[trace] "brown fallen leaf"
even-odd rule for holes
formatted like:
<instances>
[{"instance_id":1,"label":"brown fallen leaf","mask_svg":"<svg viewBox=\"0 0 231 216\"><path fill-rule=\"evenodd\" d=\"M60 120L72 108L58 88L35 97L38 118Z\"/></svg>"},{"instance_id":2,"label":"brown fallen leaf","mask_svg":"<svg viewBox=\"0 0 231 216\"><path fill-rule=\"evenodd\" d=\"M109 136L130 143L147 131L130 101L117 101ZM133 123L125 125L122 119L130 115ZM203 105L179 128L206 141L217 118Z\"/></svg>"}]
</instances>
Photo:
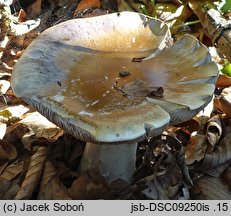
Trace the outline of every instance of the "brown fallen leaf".
<instances>
[{"instance_id":1,"label":"brown fallen leaf","mask_svg":"<svg viewBox=\"0 0 231 216\"><path fill-rule=\"evenodd\" d=\"M9 161L8 161L4 163L0 166L0 176L2 173L8 165L9 163Z\"/></svg>"},{"instance_id":2,"label":"brown fallen leaf","mask_svg":"<svg viewBox=\"0 0 231 216\"><path fill-rule=\"evenodd\" d=\"M224 163L231 160L231 144L230 146L231 140L231 134L222 139L220 143L215 146L213 151L214 152L205 154L205 157L202 164L200 166L201 169L206 169L219 166Z\"/></svg>"},{"instance_id":3,"label":"brown fallen leaf","mask_svg":"<svg viewBox=\"0 0 231 216\"><path fill-rule=\"evenodd\" d=\"M21 187L16 196L15 199L29 199L31 198L36 187L41 176L47 156L48 149L45 147L42 146L38 148L34 155L32 155L29 167L25 177L22 183Z\"/></svg>"},{"instance_id":4,"label":"brown fallen leaf","mask_svg":"<svg viewBox=\"0 0 231 216\"><path fill-rule=\"evenodd\" d=\"M40 188L39 193L37 198L39 199L43 199L48 200L46 199L59 200L64 200L71 199L69 195L69 193L67 189L63 184L58 178L57 176L57 172L55 168L51 162L50 161L46 161L40 185Z\"/></svg>"},{"instance_id":5,"label":"brown fallen leaf","mask_svg":"<svg viewBox=\"0 0 231 216\"><path fill-rule=\"evenodd\" d=\"M230 40L231 32L229 28L230 23L228 19L226 20L224 16L222 14L220 10L216 9L216 8L215 4L211 3L215 1L208 2L207 0L200 0L202 1L194 0L189 0L189 5L190 7L193 11L195 15L197 15L200 20L203 27L203 30L206 35L210 38L213 43L222 53L230 62L231 60L231 45Z\"/></svg>"},{"instance_id":6,"label":"brown fallen leaf","mask_svg":"<svg viewBox=\"0 0 231 216\"><path fill-rule=\"evenodd\" d=\"M14 160L17 156L17 152L16 148L12 145L8 143L3 140L0 139L0 160L10 160L8 161Z\"/></svg>"},{"instance_id":7,"label":"brown fallen leaf","mask_svg":"<svg viewBox=\"0 0 231 216\"><path fill-rule=\"evenodd\" d=\"M9 188L10 187L13 180L14 179L22 172L23 163L19 163L15 162L16 163L12 163L4 169L0 176L0 198L2 198L2 197Z\"/></svg>"},{"instance_id":8,"label":"brown fallen leaf","mask_svg":"<svg viewBox=\"0 0 231 216\"><path fill-rule=\"evenodd\" d=\"M134 9L126 2L128 1L122 0L117 0L117 5L118 11L134 11Z\"/></svg>"},{"instance_id":9,"label":"brown fallen leaf","mask_svg":"<svg viewBox=\"0 0 231 216\"><path fill-rule=\"evenodd\" d=\"M10 87L10 82L6 80L0 80L0 95L5 94Z\"/></svg>"},{"instance_id":10,"label":"brown fallen leaf","mask_svg":"<svg viewBox=\"0 0 231 216\"><path fill-rule=\"evenodd\" d=\"M170 126L162 133L165 135L167 135L175 138L182 146L186 146L188 143L190 139L190 133L186 128L188 127L182 127ZM177 126L179 126L178 124Z\"/></svg>"},{"instance_id":11,"label":"brown fallen leaf","mask_svg":"<svg viewBox=\"0 0 231 216\"><path fill-rule=\"evenodd\" d=\"M11 76L11 73L6 72L0 69L0 78L2 79L3 78L7 78Z\"/></svg>"},{"instance_id":12,"label":"brown fallen leaf","mask_svg":"<svg viewBox=\"0 0 231 216\"><path fill-rule=\"evenodd\" d=\"M231 186L230 181L231 183L231 165L223 172L221 177L224 183L226 184L230 191L231 191Z\"/></svg>"},{"instance_id":13,"label":"brown fallen leaf","mask_svg":"<svg viewBox=\"0 0 231 216\"><path fill-rule=\"evenodd\" d=\"M105 9L109 9L111 11L118 11L118 4L119 0L109 0L111 1L105 0L107 1L103 0L105 1L100 1L101 5L102 8Z\"/></svg>"},{"instance_id":14,"label":"brown fallen leaf","mask_svg":"<svg viewBox=\"0 0 231 216\"><path fill-rule=\"evenodd\" d=\"M221 88L225 88L231 86L231 77L228 76L224 74L220 74L217 81L216 86L216 87Z\"/></svg>"},{"instance_id":15,"label":"brown fallen leaf","mask_svg":"<svg viewBox=\"0 0 231 216\"><path fill-rule=\"evenodd\" d=\"M136 179L135 185L138 190L142 190L143 195L149 198L154 199L176 199L178 194L179 194L184 182L188 182L192 184L192 181L189 175L188 169L185 162L184 155L184 150L182 146L174 137L167 136L161 141L155 141L150 143L154 147L150 146L149 148L145 153L143 164L136 171L134 175L134 179ZM146 169L146 174L141 175L142 169ZM150 170L153 172L150 175ZM153 155L150 155L152 151ZM147 152L150 151L150 153Z\"/></svg>"},{"instance_id":16,"label":"brown fallen leaf","mask_svg":"<svg viewBox=\"0 0 231 216\"><path fill-rule=\"evenodd\" d=\"M78 5L74 13L74 15L80 12L90 8L100 8L101 5L99 0L81 0Z\"/></svg>"},{"instance_id":17,"label":"brown fallen leaf","mask_svg":"<svg viewBox=\"0 0 231 216\"><path fill-rule=\"evenodd\" d=\"M81 12L75 13L73 18L83 18L92 17L104 15L109 14L109 10L98 8L89 8L91 9L87 9Z\"/></svg>"},{"instance_id":18,"label":"brown fallen leaf","mask_svg":"<svg viewBox=\"0 0 231 216\"><path fill-rule=\"evenodd\" d=\"M136 182L137 190L142 190L142 194L146 196L146 198L157 200L166 199L175 199L181 188L183 184L182 181L182 174L178 166L174 165L170 166L166 169L167 170L161 172L161 171L145 177Z\"/></svg>"},{"instance_id":19,"label":"brown fallen leaf","mask_svg":"<svg viewBox=\"0 0 231 216\"><path fill-rule=\"evenodd\" d=\"M147 176L145 179L142 179L143 182L139 182L139 187L143 188L145 189L141 192L149 199L157 200L164 199L170 199L168 198L168 194L167 192L164 188L162 184L160 184L159 180L158 182L155 175L151 176L150 175L148 180ZM150 178L151 177L153 178Z\"/></svg>"},{"instance_id":20,"label":"brown fallen leaf","mask_svg":"<svg viewBox=\"0 0 231 216\"><path fill-rule=\"evenodd\" d=\"M38 17L41 13L42 0L36 0L32 1L32 5L31 3L27 8L27 13L30 19L31 17L32 19Z\"/></svg>"},{"instance_id":21,"label":"brown fallen leaf","mask_svg":"<svg viewBox=\"0 0 231 216\"><path fill-rule=\"evenodd\" d=\"M206 175L200 178L196 181L194 186L191 191L192 193L192 198L198 200L202 200L200 199L207 200L230 200L231 198L231 193L226 186L222 183L221 178L216 178Z\"/></svg>"},{"instance_id":22,"label":"brown fallen leaf","mask_svg":"<svg viewBox=\"0 0 231 216\"><path fill-rule=\"evenodd\" d=\"M84 173L74 181L69 190L70 195L72 199L96 199L101 198L107 196L108 192L108 187L104 179L98 175L94 173L89 175L89 173Z\"/></svg>"},{"instance_id":23,"label":"brown fallen leaf","mask_svg":"<svg viewBox=\"0 0 231 216\"><path fill-rule=\"evenodd\" d=\"M28 19L27 18L26 12L22 9L20 9L18 16L18 21L20 22L24 22Z\"/></svg>"},{"instance_id":24,"label":"brown fallen leaf","mask_svg":"<svg viewBox=\"0 0 231 216\"><path fill-rule=\"evenodd\" d=\"M6 103L8 106L21 105L27 105L23 100L15 96L12 90L10 89L9 89L6 94L2 97L0 97L0 107L1 109L6 107Z\"/></svg>"},{"instance_id":25,"label":"brown fallen leaf","mask_svg":"<svg viewBox=\"0 0 231 216\"><path fill-rule=\"evenodd\" d=\"M184 147L179 143L175 142L174 142L170 143L167 145L171 148L171 152L172 152L175 159L178 167L180 168L182 175L183 180L192 185L193 183L191 178L189 174L189 170L187 165L186 163L184 150L185 151Z\"/></svg>"},{"instance_id":26,"label":"brown fallen leaf","mask_svg":"<svg viewBox=\"0 0 231 216\"><path fill-rule=\"evenodd\" d=\"M44 189L45 187L51 179L52 177L56 175L56 170L52 163L50 161L46 161L45 166L44 164L44 169L40 184L40 190L38 196L39 200L40 198L44 192L45 191Z\"/></svg>"},{"instance_id":27,"label":"brown fallen leaf","mask_svg":"<svg viewBox=\"0 0 231 216\"><path fill-rule=\"evenodd\" d=\"M7 125L4 123L0 122L0 139L4 139L2 138L4 137L6 133Z\"/></svg>"},{"instance_id":28,"label":"brown fallen leaf","mask_svg":"<svg viewBox=\"0 0 231 216\"><path fill-rule=\"evenodd\" d=\"M179 127L184 128L191 134L194 132L198 131L200 127L200 123L196 120L198 119L193 118L189 120L188 121L181 123L175 126Z\"/></svg>"},{"instance_id":29,"label":"brown fallen leaf","mask_svg":"<svg viewBox=\"0 0 231 216\"><path fill-rule=\"evenodd\" d=\"M206 170L205 173L210 176L215 177L220 177L221 175L224 171L226 169L230 166L231 162L231 160L226 162L225 162L222 164L216 167L211 168Z\"/></svg>"},{"instance_id":30,"label":"brown fallen leaf","mask_svg":"<svg viewBox=\"0 0 231 216\"><path fill-rule=\"evenodd\" d=\"M64 185L58 178L54 176L51 179L46 186L45 185L44 192L40 197L40 199L47 200L71 200L71 198L67 189Z\"/></svg>"},{"instance_id":31,"label":"brown fallen leaf","mask_svg":"<svg viewBox=\"0 0 231 216\"><path fill-rule=\"evenodd\" d=\"M49 121L47 119L37 112L33 112L26 115L25 114L25 118L18 122L17 127L17 132L19 137L24 145L25 149L31 150L33 143L41 141L42 141L43 143L45 138L46 142L55 142L59 137L63 135L63 130L58 127ZM27 130L24 129L27 128Z\"/></svg>"},{"instance_id":32,"label":"brown fallen leaf","mask_svg":"<svg viewBox=\"0 0 231 216\"><path fill-rule=\"evenodd\" d=\"M132 82L126 84L120 88L116 86L113 87L118 90L120 90L126 97L126 95L139 97L141 96L158 97L163 97L164 91L165 90L161 87L162 86L158 87L152 84L145 82L141 80L136 80Z\"/></svg>"},{"instance_id":33,"label":"brown fallen leaf","mask_svg":"<svg viewBox=\"0 0 231 216\"><path fill-rule=\"evenodd\" d=\"M221 165L226 162L230 161L231 159L231 144L230 146L231 140L231 134L229 134L229 135L225 137L214 147L213 152L206 152L203 159L198 163L194 164L195 165L190 166L190 170L193 171L206 171L209 169L217 167Z\"/></svg>"},{"instance_id":34,"label":"brown fallen leaf","mask_svg":"<svg viewBox=\"0 0 231 216\"><path fill-rule=\"evenodd\" d=\"M49 145L49 158L51 161L55 161L55 165L57 169L57 167L61 162L65 164L65 169L61 164L61 170L69 170L71 169L76 170L76 165L80 160L81 156L83 153L85 145L85 142L78 140L74 137L68 134L65 134L59 138L56 142L52 143L52 145Z\"/></svg>"},{"instance_id":35,"label":"brown fallen leaf","mask_svg":"<svg viewBox=\"0 0 231 216\"><path fill-rule=\"evenodd\" d=\"M10 187L9 187L1 198L1 199L8 200L13 200L20 188L19 184L18 183L18 179L16 179L18 178L14 179L11 183Z\"/></svg>"},{"instance_id":36,"label":"brown fallen leaf","mask_svg":"<svg viewBox=\"0 0 231 216\"><path fill-rule=\"evenodd\" d=\"M215 115L208 120L206 130L206 136L209 143L214 147L219 141L221 137L223 131L222 128L222 120L220 115Z\"/></svg>"},{"instance_id":37,"label":"brown fallen leaf","mask_svg":"<svg viewBox=\"0 0 231 216\"><path fill-rule=\"evenodd\" d=\"M172 27L172 34L175 34L179 32L186 31L187 29L188 28L183 29L182 26L192 15L192 12L185 3L179 6L171 1L171 2L164 3L162 2L158 4L156 4L156 11L158 18L159 18L164 21L168 24L168 26Z\"/></svg>"},{"instance_id":38,"label":"brown fallen leaf","mask_svg":"<svg viewBox=\"0 0 231 216\"><path fill-rule=\"evenodd\" d=\"M208 120L209 120L212 115L214 108L214 103L213 101L215 100L211 100L211 102L202 110L193 118L198 122L199 126L198 133L200 134L204 134L204 129L206 125Z\"/></svg>"},{"instance_id":39,"label":"brown fallen leaf","mask_svg":"<svg viewBox=\"0 0 231 216\"><path fill-rule=\"evenodd\" d=\"M2 122L7 123L8 125L15 122L16 121L21 119L24 113L26 113L29 109L26 107L22 105L17 105L19 106L9 106L4 109L3 108L0 112L0 118L2 118L2 121L0 120Z\"/></svg>"},{"instance_id":40,"label":"brown fallen leaf","mask_svg":"<svg viewBox=\"0 0 231 216\"><path fill-rule=\"evenodd\" d=\"M185 160L188 166L189 165L190 165L194 163L194 162L198 162L202 160L204 158L207 147L206 136L204 135L199 135L199 134L195 136L191 136L190 140L188 144L185 148Z\"/></svg>"},{"instance_id":41,"label":"brown fallen leaf","mask_svg":"<svg viewBox=\"0 0 231 216\"><path fill-rule=\"evenodd\" d=\"M214 100L214 105L219 109L224 112L227 116L231 118L231 86L227 88L224 88L221 93L220 98Z\"/></svg>"},{"instance_id":42,"label":"brown fallen leaf","mask_svg":"<svg viewBox=\"0 0 231 216\"><path fill-rule=\"evenodd\" d=\"M79 177L79 174L75 171L70 168L70 166L67 166L63 161L59 160L52 160L53 164L55 165L56 171L56 176L61 180L63 184L69 188L72 184L74 180L78 177ZM76 169L76 163L74 168Z\"/></svg>"}]
</instances>

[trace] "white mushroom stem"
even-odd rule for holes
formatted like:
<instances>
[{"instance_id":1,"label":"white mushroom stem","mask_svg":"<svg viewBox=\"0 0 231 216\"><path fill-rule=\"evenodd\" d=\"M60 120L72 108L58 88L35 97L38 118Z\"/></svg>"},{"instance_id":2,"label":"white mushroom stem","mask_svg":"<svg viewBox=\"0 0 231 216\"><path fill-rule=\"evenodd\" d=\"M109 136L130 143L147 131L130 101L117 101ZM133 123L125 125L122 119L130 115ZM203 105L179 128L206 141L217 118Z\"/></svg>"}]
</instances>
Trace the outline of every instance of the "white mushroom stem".
<instances>
[{"instance_id":1,"label":"white mushroom stem","mask_svg":"<svg viewBox=\"0 0 231 216\"><path fill-rule=\"evenodd\" d=\"M135 170L137 143L123 144L98 144L87 142L81 162L80 167L80 171L84 171L89 170L98 171L106 180L109 183L120 178L128 182L131 180L132 175Z\"/></svg>"}]
</instances>

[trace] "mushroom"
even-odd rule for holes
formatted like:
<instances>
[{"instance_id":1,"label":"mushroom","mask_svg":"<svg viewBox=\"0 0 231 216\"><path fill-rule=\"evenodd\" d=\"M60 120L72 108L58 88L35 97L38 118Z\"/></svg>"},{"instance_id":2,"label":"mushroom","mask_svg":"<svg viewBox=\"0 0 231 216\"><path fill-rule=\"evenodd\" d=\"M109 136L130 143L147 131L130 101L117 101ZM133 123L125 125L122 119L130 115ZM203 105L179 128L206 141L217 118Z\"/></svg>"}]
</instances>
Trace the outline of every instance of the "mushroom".
<instances>
[{"instance_id":1,"label":"mushroom","mask_svg":"<svg viewBox=\"0 0 231 216\"><path fill-rule=\"evenodd\" d=\"M132 12L120 12L96 17L70 20L52 27L43 32L27 49L17 63L13 71L12 80L12 86L16 95L22 98L50 120L77 138L87 142L80 166L80 171L91 170L99 172L109 183L120 178L129 182L135 169L136 151L138 142L161 134L168 125L182 122L191 118L207 105L211 100L217 75L217 69L216 64L212 62L207 48L192 36L186 35L172 46L168 47L171 41L170 33L166 24L156 19Z\"/></svg>"}]
</instances>

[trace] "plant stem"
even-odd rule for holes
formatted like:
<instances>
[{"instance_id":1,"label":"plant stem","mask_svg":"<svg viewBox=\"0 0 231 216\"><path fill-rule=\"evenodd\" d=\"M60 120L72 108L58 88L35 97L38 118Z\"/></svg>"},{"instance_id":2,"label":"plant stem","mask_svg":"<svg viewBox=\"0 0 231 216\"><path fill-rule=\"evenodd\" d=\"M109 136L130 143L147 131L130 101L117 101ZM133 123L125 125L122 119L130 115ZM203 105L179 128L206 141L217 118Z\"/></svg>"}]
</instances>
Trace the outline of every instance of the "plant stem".
<instances>
[{"instance_id":1,"label":"plant stem","mask_svg":"<svg viewBox=\"0 0 231 216\"><path fill-rule=\"evenodd\" d=\"M192 25L199 23L200 23L200 20L196 20L194 21L186 22L186 23L173 26L172 28L175 29L187 26Z\"/></svg>"}]
</instances>

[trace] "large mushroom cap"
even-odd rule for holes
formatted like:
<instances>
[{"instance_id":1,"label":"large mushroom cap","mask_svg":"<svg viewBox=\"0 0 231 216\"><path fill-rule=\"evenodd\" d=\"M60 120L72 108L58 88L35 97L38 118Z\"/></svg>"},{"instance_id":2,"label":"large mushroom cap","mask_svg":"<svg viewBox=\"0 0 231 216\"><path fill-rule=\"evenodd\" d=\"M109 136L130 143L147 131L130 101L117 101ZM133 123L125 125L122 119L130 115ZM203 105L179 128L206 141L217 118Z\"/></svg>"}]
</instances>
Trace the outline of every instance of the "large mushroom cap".
<instances>
[{"instance_id":1,"label":"large mushroom cap","mask_svg":"<svg viewBox=\"0 0 231 216\"><path fill-rule=\"evenodd\" d=\"M143 15L131 12L123 12L90 18L69 20L45 31L31 44L15 66L12 78L12 86L17 96L21 97L36 108L50 120L80 139L91 142L119 142L138 141L147 136L154 136L160 134L169 123L176 123L187 120L193 116L210 101L214 90L214 84L217 74L217 66L211 62L207 48L198 42L196 38L188 35L184 37L171 47L164 49L169 40L169 31L166 25L158 20L149 18ZM155 58L150 55L158 50L162 50ZM133 59L151 56L138 62ZM158 96L160 90L163 92Z\"/></svg>"}]
</instances>

